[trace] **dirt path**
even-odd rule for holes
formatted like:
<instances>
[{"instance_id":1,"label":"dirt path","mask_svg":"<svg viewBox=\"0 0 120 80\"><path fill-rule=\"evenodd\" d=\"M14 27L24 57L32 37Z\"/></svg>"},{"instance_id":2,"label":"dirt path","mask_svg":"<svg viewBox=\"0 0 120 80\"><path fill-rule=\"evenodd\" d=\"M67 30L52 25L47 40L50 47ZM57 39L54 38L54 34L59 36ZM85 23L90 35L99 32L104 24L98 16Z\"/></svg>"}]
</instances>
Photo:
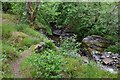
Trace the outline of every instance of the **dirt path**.
<instances>
[{"instance_id":1,"label":"dirt path","mask_svg":"<svg viewBox=\"0 0 120 80\"><path fill-rule=\"evenodd\" d=\"M33 52L31 51L33 50L29 49L27 50L26 50L20 54L19 58L14 62L11 62L12 68L12 72L14 76L14 78L22 78L22 75L20 69L20 64L22 61L23 60Z\"/></svg>"}]
</instances>

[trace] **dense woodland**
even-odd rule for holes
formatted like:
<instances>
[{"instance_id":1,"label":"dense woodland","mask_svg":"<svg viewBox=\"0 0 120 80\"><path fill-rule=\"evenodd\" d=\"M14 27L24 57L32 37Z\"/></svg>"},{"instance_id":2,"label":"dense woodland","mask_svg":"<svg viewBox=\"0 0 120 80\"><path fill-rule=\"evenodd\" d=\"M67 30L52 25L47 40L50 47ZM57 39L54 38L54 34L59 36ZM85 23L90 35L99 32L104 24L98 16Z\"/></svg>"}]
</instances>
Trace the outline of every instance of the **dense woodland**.
<instances>
[{"instance_id":1,"label":"dense woodland","mask_svg":"<svg viewBox=\"0 0 120 80\"><path fill-rule=\"evenodd\" d=\"M2 36L0 36L0 39L2 50L0 61L2 69L0 78L117 78L119 75L115 71L120 69L120 39L118 35L118 11L119 3L115 2L110 3L106 2L102 3L103 2L21 2L17 3L13 2L9 3L10 2L2 2L2 10L0 11L0 15L2 15L2 20L0 28L2 31ZM112 68L113 70L108 70L108 67ZM100 65L104 66L102 69Z\"/></svg>"}]
</instances>

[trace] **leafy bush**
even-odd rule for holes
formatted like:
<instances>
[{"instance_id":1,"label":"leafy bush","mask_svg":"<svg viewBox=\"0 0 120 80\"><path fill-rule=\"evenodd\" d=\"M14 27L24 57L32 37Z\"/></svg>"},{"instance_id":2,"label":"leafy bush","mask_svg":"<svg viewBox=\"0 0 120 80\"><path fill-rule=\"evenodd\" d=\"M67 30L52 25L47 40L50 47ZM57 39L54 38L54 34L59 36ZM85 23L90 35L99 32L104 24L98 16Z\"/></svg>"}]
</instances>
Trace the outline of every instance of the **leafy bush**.
<instances>
[{"instance_id":1,"label":"leafy bush","mask_svg":"<svg viewBox=\"0 0 120 80\"><path fill-rule=\"evenodd\" d=\"M64 38L66 39L62 38L64 39L61 38L61 40L60 45L61 43L60 48L60 53L64 55L75 57L75 53L76 55L79 50L80 43L76 41L76 35L73 36L69 38Z\"/></svg>"},{"instance_id":2,"label":"leafy bush","mask_svg":"<svg viewBox=\"0 0 120 80\"><path fill-rule=\"evenodd\" d=\"M42 54L41 56L37 61L39 67L38 74L37 73L38 77L45 77L49 78L47 77L54 78L58 78L63 77L62 72L64 72L65 68L64 70L63 66L65 63L65 61L63 61L63 57L59 55L55 55L55 52L53 51L47 51L49 52L45 51L43 56Z\"/></svg>"},{"instance_id":3,"label":"leafy bush","mask_svg":"<svg viewBox=\"0 0 120 80\"><path fill-rule=\"evenodd\" d=\"M54 43L50 40L46 40L48 41L45 41L45 48L48 49L53 50L57 50L57 46L56 48L55 44L52 44Z\"/></svg>"},{"instance_id":4,"label":"leafy bush","mask_svg":"<svg viewBox=\"0 0 120 80\"><path fill-rule=\"evenodd\" d=\"M35 69L33 70L38 69L35 71L37 71L37 73L33 72L30 74L34 74L32 73L37 74L33 76L35 77L46 78L59 78L63 77L62 72L66 71L65 70L63 67L65 63L64 59L63 61L63 56L57 55L55 51L49 50L45 51L43 52L45 53L33 54L29 57L25 60L27 61L22 62L22 66L21 64L22 68L22 69L26 69L27 67L28 66L24 67L23 66L24 65L26 64L27 66L28 64L33 65L30 67L33 69L33 68L32 67L37 67L35 68L34 68Z\"/></svg>"},{"instance_id":5,"label":"leafy bush","mask_svg":"<svg viewBox=\"0 0 120 80\"><path fill-rule=\"evenodd\" d=\"M68 3L60 2L56 3L52 2L48 2L44 3L40 3L41 6L39 6L38 13L37 15L36 22L40 23L45 26L46 29L49 34L52 34L51 29L49 22L51 21L56 22L57 26L64 26L62 27L70 26L71 30L72 30L78 34L79 41L80 40L81 40L85 37L89 35L95 34L99 35L103 35L104 37L104 33L108 34L109 35L113 35L117 33L116 31L118 19L117 10L118 12L117 7L118 3L84 3L75 3L66 2ZM21 21L26 22L27 20L27 16L25 10L25 3L7 3L11 5L11 12L13 12L15 14L19 15L19 16L21 19ZM5 7L4 3L3 4ZM36 5L31 5L34 6ZM111 30L113 31L110 31Z\"/></svg>"},{"instance_id":6,"label":"leafy bush","mask_svg":"<svg viewBox=\"0 0 120 80\"><path fill-rule=\"evenodd\" d=\"M76 32L80 41L85 37L89 35L95 34L100 35L108 34L109 35L115 35L112 33L116 33L117 27L118 17L116 13L118 12L117 8L116 8L118 4L116 3L88 3L90 4L84 3L75 3L65 2L67 3L61 2L55 3L51 3L47 2L49 3L41 3L41 6L38 12L38 13L42 15L42 20L43 18L45 22L47 22L51 21L56 22L57 28L59 25L64 27L69 26L70 29L74 32ZM40 17L38 20L41 19ZM38 16L40 16L39 14ZM40 20L39 22L41 22Z\"/></svg>"}]
</instances>

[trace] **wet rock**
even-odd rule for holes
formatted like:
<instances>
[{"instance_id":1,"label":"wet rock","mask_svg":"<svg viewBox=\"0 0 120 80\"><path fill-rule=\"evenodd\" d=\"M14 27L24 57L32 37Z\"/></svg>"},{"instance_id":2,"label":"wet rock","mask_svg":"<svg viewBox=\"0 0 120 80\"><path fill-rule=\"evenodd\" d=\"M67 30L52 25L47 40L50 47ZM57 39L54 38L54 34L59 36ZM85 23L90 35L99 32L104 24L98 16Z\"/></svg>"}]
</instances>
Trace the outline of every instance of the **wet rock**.
<instances>
[{"instance_id":1,"label":"wet rock","mask_svg":"<svg viewBox=\"0 0 120 80\"><path fill-rule=\"evenodd\" d=\"M96 35L91 35L93 36L89 36L85 38L82 40L82 44L86 49L86 51L87 49L89 53L92 54L94 50L95 51L99 51L100 53L97 54L101 54L101 52L103 52L105 48L107 48L110 44L111 43L110 40L108 40L100 36Z\"/></svg>"},{"instance_id":2,"label":"wet rock","mask_svg":"<svg viewBox=\"0 0 120 80\"><path fill-rule=\"evenodd\" d=\"M95 60L96 61L101 61L99 56L93 55L93 57Z\"/></svg>"},{"instance_id":3,"label":"wet rock","mask_svg":"<svg viewBox=\"0 0 120 80\"><path fill-rule=\"evenodd\" d=\"M111 58L116 59L117 59L117 56L114 56Z\"/></svg>"},{"instance_id":4,"label":"wet rock","mask_svg":"<svg viewBox=\"0 0 120 80\"><path fill-rule=\"evenodd\" d=\"M54 29L53 34L56 35L60 36L62 32L62 30L55 30Z\"/></svg>"},{"instance_id":5,"label":"wet rock","mask_svg":"<svg viewBox=\"0 0 120 80\"><path fill-rule=\"evenodd\" d=\"M118 58L120 58L120 55L118 55Z\"/></svg>"},{"instance_id":6,"label":"wet rock","mask_svg":"<svg viewBox=\"0 0 120 80\"><path fill-rule=\"evenodd\" d=\"M36 45L35 48L35 52L38 53L42 51L44 47L45 43L44 42L40 42L42 43Z\"/></svg>"},{"instance_id":7,"label":"wet rock","mask_svg":"<svg viewBox=\"0 0 120 80\"><path fill-rule=\"evenodd\" d=\"M80 49L80 54L83 56L87 56L88 53L89 55L89 52L83 48Z\"/></svg>"},{"instance_id":8,"label":"wet rock","mask_svg":"<svg viewBox=\"0 0 120 80\"><path fill-rule=\"evenodd\" d=\"M107 52L108 54L112 54L112 52Z\"/></svg>"},{"instance_id":9,"label":"wet rock","mask_svg":"<svg viewBox=\"0 0 120 80\"><path fill-rule=\"evenodd\" d=\"M88 63L90 62L87 60L82 61L87 64Z\"/></svg>"},{"instance_id":10,"label":"wet rock","mask_svg":"<svg viewBox=\"0 0 120 80\"><path fill-rule=\"evenodd\" d=\"M107 56L103 55L99 58L103 59L106 58L106 57Z\"/></svg>"},{"instance_id":11,"label":"wet rock","mask_svg":"<svg viewBox=\"0 0 120 80\"><path fill-rule=\"evenodd\" d=\"M106 53L108 52L103 52L101 58L102 59L111 57L109 56L111 55Z\"/></svg>"},{"instance_id":12,"label":"wet rock","mask_svg":"<svg viewBox=\"0 0 120 80\"><path fill-rule=\"evenodd\" d=\"M114 62L118 63L118 60L114 60Z\"/></svg>"},{"instance_id":13,"label":"wet rock","mask_svg":"<svg viewBox=\"0 0 120 80\"><path fill-rule=\"evenodd\" d=\"M100 52L95 50L93 51L92 52L93 56L95 53L95 55L100 54Z\"/></svg>"},{"instance_id":14,"label":"wet rock","mask_svg":"<svg viewBox=\"0 0 120 80\"><path fill-rule=\"evenodd\" d=\"M114 66L112 65L115 63L111 62L106 65L110 66Z\"/></svg>"},{"instance_id":15,"label":"wet rock","mask_svg":"<svg viewBox=\"0 0 120 80\"><path fill-rule=\"evenodd\" d=\"M102 60L103 62L103 64L107 65L109 63L113 61L114 60L110 58L106 58Z\"/></svg>"},{"instance_id":16,"label":"wet rock","mask_svg":"<svg viewBox=\"0 0 120 80\"><path fill-rule=\"evenodd\" d=\"M120 65L118 64L115 66L120 69Z\"/></svg>"},{"instance_id":17,"label":"wet rock","mask_svg":"<svg viewBox=\"0 0 120 80\"><path fill-rule=\"evenodd\" d=\"M106 54L106 57L109 58L111 56L108 54Z\"/></svg>"},{"instance_id":18,"label":"wet rock","mask_svg":"<svg viewBox=\"0 0 120 80\"><path fill-rule=\"evenodd\" d=\"M118 54L113 54L112 57L114 59L118 59L119 54L118 56Z\"/></svg>"},{"instance_id":19,"label":"wet rock","mask_svg":"<svg viewBox=\"0 0 120 80\"><path fill-rule=\"evenodd\" d=\"M67 38L68 36L68 38L72 36L74 34L72 33L62 33L61 36L65 38Z\"/></svg>"},{"instance_id":20,"label":"wet rock","mask_svg":"<svg viewBox=\"0 0 120 80\"><path fill-rule=\"evenodd\" d=\"M95 35L89 36L83 39L82 42L82 46L81 44L82 50L79 50L86 55L91 55L92 57L96 62L97 63L101 64L101 65L110 67L112 70L116 69L117 71L120 67L120 55L117 53L115 54L111 52L104 52L104 49L108 47L109 46L111 42L108 40L100 36ZM84 62L86 62L85 60Z\"/></svg>"},{"instance_id":21,"label":"wet rock","mask_svg":"<svg viewBox=\"0 0 120 80\"><path fill-rule=\"evenodd\" d=\"M84 64L90 63L89 62L89 61L87 57L82 57L82 60Z\"/></svg>"}]
</instances>

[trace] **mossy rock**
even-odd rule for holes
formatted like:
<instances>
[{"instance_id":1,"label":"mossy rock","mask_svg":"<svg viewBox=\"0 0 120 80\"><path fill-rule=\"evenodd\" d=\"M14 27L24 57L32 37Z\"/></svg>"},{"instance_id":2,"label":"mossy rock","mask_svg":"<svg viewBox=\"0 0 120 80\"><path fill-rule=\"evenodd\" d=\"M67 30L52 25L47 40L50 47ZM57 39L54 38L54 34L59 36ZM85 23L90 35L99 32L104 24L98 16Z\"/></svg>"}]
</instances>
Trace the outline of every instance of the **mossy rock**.
<instances>
[{"instance_id":1,"label":"mossy rock","mask_svg":"<svg viewBox=\"0 0 120 80\"><path fill-rule=\"evenodd\" d=\"M10 38L10 40L13 44L18 43L20 43L24 38L29 37L28 35L22 32L18 32L16 31L11 33L12 35Z\"/></svg>"},{"instance_id":2,"label":"mossy rock","mask_svg":"<svg viewBox=\"0 0 120 80\"><path fill-rule=\"evenodd\" d=\"M92 54L94 50L95 51L103 52L105 49L106 48L111 44L111 41L103 37L96 35L91 35L93 36L88 36L82 40L82 47L86 48L86 51L87 49L89 53Z\"/></svg>"}]
</instances>

